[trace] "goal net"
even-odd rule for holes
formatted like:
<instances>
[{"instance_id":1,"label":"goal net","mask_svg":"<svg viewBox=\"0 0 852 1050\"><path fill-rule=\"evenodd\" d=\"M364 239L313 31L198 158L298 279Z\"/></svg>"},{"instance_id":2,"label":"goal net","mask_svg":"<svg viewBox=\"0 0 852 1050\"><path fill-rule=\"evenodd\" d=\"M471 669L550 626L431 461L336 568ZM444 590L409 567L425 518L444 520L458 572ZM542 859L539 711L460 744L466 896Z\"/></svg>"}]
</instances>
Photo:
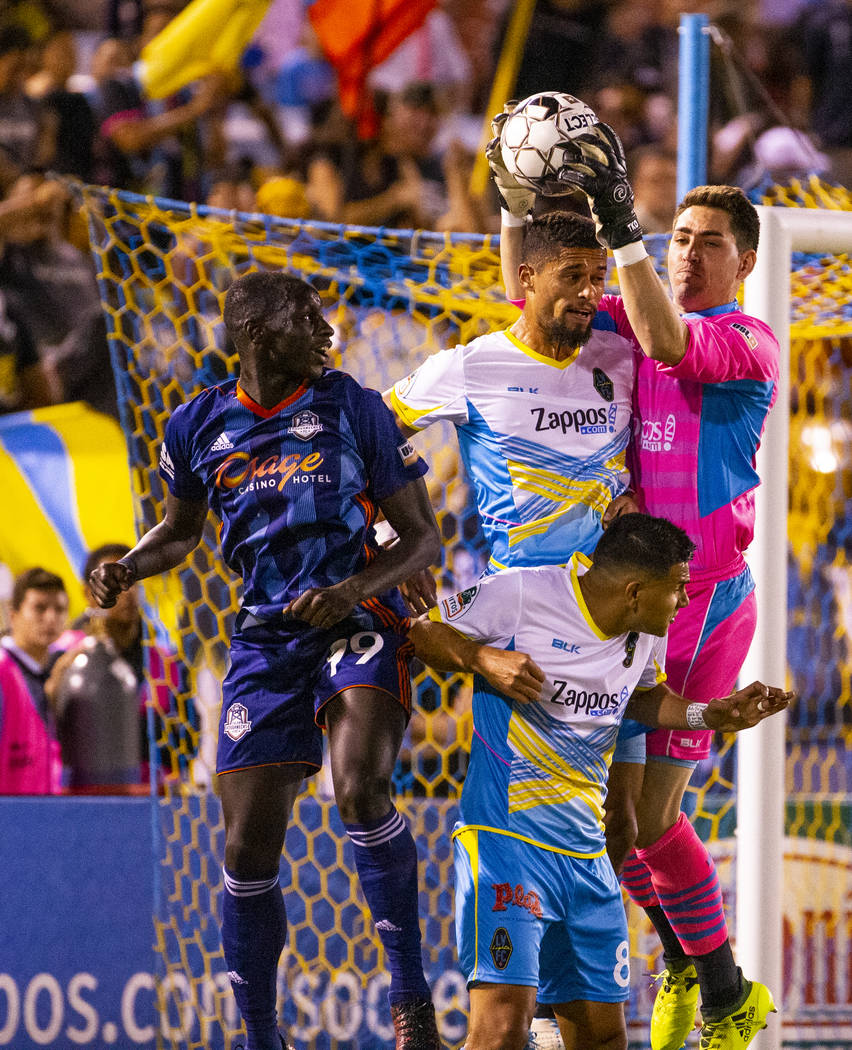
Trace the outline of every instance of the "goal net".
<instances>
[{"instance_id":1,"label":"goal net","mask_svg":"<svg viewBox=\"0 0 852 1050\"><path fill-rule=\"evenodd\" d=\"M220 321L223 294L235 276L253 269L284 269L313 282L335 331L335 362L366 385L383 390L434 351L510 324L518 313L503 297L496 237L358 228L238 214L88 187L82 193L107 321L131 472L137 530L144 533L160 519L165 491L155 468L166 421L176 405L235 371L237 361ZM850 1030L850 964L850 779L847 747L852 729L849 639L852 622L852 535L850 531L852 323L848 258L810 255L794 258L790 470L790 676L802 696L790 714L787 745L787 836L797 844L792 864L834 877L837 893L816 900L793 875L794 913L803 917L785 944L785 1002L807 1045L809 1028ZM215 527L209 520L202 543L183 566L144 585L148 640L174 652L184 672L169 711L150 715L151 753L159 769L156 798L155 911L160 1047L215 1050L232 1048L240 1030L218 939L224 832L212 778L220 689L240 588L218 556ZM392 1046L383 955L356 879L350 848L323 776L317 776L296 807L282 868L291 931L279 981L281 1019L296 1047L369 1049ZM467 997L455 955L451 833L470 737L470 682L415 666L415 710L394 780L395 798L419 845L424 958L445 1042L457 1047L465 1035ZM450 428L431 428L416 440L431 469L426 478L444 541L438 580L442 593L461 589L477 579L487 557L469 485ZM725 737L695 776L688 803L698 829L717 856L730 907L736 802L735 744ZM660 970L659 946L643 916L630 909L633 991L630 1008L631 1041L645 1043L653 993L648 974ZM661 268L667 239L647 238Z\"/></svg>"}]
</instances>

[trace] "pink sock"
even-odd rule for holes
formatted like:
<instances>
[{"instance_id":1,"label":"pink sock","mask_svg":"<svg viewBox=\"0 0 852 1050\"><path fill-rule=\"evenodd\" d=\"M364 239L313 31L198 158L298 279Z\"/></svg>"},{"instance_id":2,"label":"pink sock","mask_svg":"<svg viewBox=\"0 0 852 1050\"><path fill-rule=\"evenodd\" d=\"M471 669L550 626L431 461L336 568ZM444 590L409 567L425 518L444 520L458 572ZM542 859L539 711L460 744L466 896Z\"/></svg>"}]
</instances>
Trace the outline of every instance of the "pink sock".
<instances>
[{"instance_id":1,"label":"pink sock","mask_svg":"<svg viewBox=\"0 0 852 1050\"><path fill-rule=\"evenodd\" d=\"M720 885L713 861L685 814L681 813L676 823L657 842L646 848L636 850L636 856L650 868L652 882L661 906L687 955L693 956L706 954L723 944L728 937Z\"/></svg>"},{"instance_id":2,"label":"pink sock","mask_svg":"<svg viewBox=\"0 0 852 1050\"><path fill-rule=\"evenodd\" d=\"M621 879L621 884L633 901L643 909L660 904L652 883L651 873L647 865L637 857L636 851L632 850L624 864Z\"/></svg>"}]
</instances>

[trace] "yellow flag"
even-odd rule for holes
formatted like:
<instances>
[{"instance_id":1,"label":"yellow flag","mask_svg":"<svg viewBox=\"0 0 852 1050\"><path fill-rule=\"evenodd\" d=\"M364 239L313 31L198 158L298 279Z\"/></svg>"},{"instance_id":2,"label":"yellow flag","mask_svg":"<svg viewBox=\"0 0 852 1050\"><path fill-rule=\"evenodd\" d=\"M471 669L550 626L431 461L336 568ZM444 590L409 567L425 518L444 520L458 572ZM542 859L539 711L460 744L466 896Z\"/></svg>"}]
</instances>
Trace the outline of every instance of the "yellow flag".
<instances>
[{"instance_id":1,"label":"yellow flag","mask_svg":"<svg viewBox=\"0 0 852 1050\"><path fill-rule=\"evenodd\" d=\"M236 70L242 54L270 7L272 0L193 0L165 28L144 47L138 67L138 75L146 97L153 99L168 97L193 81L215 72L229 73Z\"/></svg>"}]
</instances>

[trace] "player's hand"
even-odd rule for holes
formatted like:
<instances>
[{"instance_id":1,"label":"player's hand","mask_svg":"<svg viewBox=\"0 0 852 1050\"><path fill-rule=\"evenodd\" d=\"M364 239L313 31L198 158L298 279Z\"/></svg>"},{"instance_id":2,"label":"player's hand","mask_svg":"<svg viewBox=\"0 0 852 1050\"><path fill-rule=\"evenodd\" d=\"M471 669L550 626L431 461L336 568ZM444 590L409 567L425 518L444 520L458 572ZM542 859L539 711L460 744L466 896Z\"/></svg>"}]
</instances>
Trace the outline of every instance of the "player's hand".
<instances>
[{"instance_id":1,"label":"player's hand","mask_svg":"<svg viewBox=\"0 0 852 1050\"><path fill-rule=\"evenodd\" d=\"M561 144L565 156L571 158L558 170L558 180L583 191L589 199L593 217L596 223L598 239L604 247L611 249L620 248L642 239L642 229L634 210L634 195L627 174L624 150L617 133L605 123L599 123L588 131Z\"/></svg>"},{"instance_id":2,"label":"player's hand","mask_svg":"<svg viewBox=\"0 0 852 1050\"><path fill-rule=\"evenodd\" d=\"M122 562L103 563L92 571L88 578L88 584L93 596L101 608L110 608L114 606L119 595L130 588L136 581L135 574L129 565Z\"/></svg>"},{"instance_id":3,"label":"player's hand","mask_svg":"<svg viewBox=\"0 0 852 1050\"><path fill-rule=\"evenodd\" d=\"M640 512L640 508L635 494L630 490L626 490L625 492L616 497L609 503L604 512L602 519L602 523L604 530L616 520L616 519L624 514Z\"/></svg>"},{"instance_id":4,"label":"player's hand","mask_svg":"<svg viewBox=\"0 0 852 1050\"><path fill-rule=\"evenodd\" d=\"M432 573L426 568L412 575L398 586L407 605L414 616L421 616L437 604L437 587Z\"/></svg>"},{"instance_id":5,"label":"player's hand","mask_svg":"<svg viewBox=\"0 0 852 1050\"><path fill-rule=\"evenodd\" d=\"M709 728L726 732L735 732L752 727L761 721L785 709L795 697L795 693L785 691L779 688L767 686L760 682L753 682L749 686L735 692L729 697L711 700L704 709L704 719Z\"/></svg>"},{"instance_id":6,"label":"player's hand","mask_svg":"<svg viewBox=\"0 0 852 1050\"><path fill-rule=\"evenodd\" d=\"M540 700L545 674L528 654L517 651L509 651L484 645L478 653L476 670L494 689L513 700L524 703Z\"/></svg>"},{"instance_id":7,"label":"player's hand","mask_svg":"<svg viewBox=\"0 0 852 1050\"><path fill-rule=\"evenodd\" d=\"M489 165L492 179L496 188L501 208L518 218L524 218L532 208L535 202L536 192L518 183L508 170L502 158L501 145L501 133L503 124L516 105L514 100L505 104L502 112L496 115L491 122L492 137L486 146L485 152Z\"/></svg>"},{"instance_id":8,"label":"player's hand","mask_svg":"<svg viewBox=\"0 0 852 1050\"><path fill-rule=\"evenodd\" d=\"M349 578L337 584L322 588L310 588L287 605L283 610L283 616L297 618L319 628L329 628L349 615L360 599Z\"/></svg>"}]
</instances>

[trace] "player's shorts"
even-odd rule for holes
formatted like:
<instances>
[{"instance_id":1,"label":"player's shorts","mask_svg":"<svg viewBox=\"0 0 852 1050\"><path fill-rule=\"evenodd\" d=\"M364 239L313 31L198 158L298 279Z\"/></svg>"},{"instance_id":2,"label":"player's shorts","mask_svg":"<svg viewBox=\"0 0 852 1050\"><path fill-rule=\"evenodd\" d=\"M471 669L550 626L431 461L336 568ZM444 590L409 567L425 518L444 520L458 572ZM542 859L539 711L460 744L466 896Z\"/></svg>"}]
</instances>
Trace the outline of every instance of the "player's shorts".
<instances>
[{"instance_id":1,"label":"player's shorts","mask_svg":"<svg viewBox=\"0 0 852 1050\"><path fill-rule=\"evenodd\" d=\"M484 982L538 987L537 1000L551 1005L575 1001L622 1002L629 997L629 955L627 927L620 887L607 855L593 858L572 857L496 832L465 828L454 834L456 933L460 966L469 986Z\"/></svg>"},{"instance_id":2,"label":"player's shorts","mask_svg":"<svg viewBox=\"0 0 852 1050\"><path fill-rule=\"evenodd\" d=\"M703 702L727 696L735 689L738 677L754 636L756 624L756 600L752 575L747 567L735 577L715 582L698 581L686 587L691 603L679 612L669 635L666 659L667 685L691 701ZM672 761L678 764L693 764L709 756L713 733L709 730L674 730L656 729L646 736L647 757Z\"/></svg>"},{"instance_id":3,"label":"player's shorts","mask_svg":"<svg viewBox=\"0 0 852 1050\"><path fill-rule=\"evenodd\" d=\"M224 681L217 758L217 773L268 764L301 763L320 769L322 762L322 731L325 705L344 689L363 687L385 692L402 705L408 715L411 707L411 686L409 664L414 649L406 636L388 627L378 616L359 607L357 618L349 618L329 629L319 629L299 620L258 621L244 612L239 614L231 641L231 665Z\"/></svg>"}]
</instances>

